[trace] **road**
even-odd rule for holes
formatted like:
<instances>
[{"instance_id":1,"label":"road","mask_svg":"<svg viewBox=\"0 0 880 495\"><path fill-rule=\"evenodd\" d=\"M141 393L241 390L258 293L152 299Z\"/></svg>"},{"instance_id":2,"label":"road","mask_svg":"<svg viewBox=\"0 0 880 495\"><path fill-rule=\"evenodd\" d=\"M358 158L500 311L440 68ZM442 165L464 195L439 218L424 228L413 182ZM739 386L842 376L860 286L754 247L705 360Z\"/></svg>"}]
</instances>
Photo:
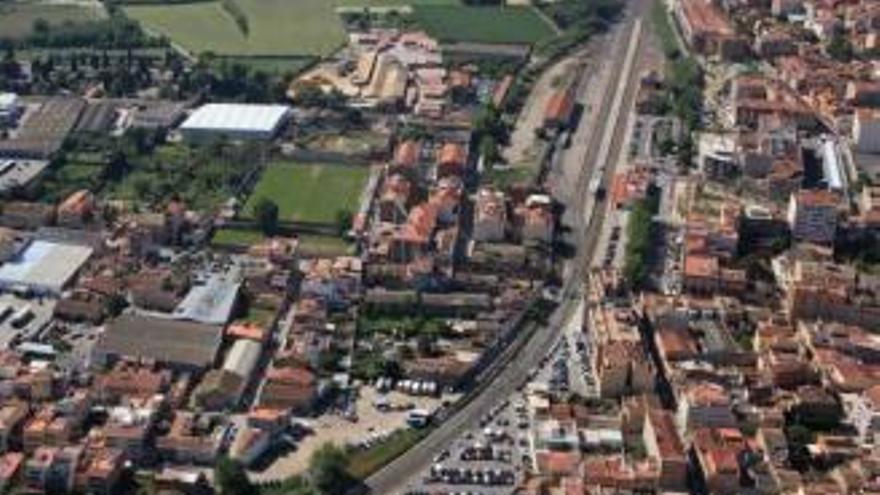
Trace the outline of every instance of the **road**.
<instances>
[{"instance_id":1,"label":"road","mask_svg":"<svg viewBox=\"0 0 880 495\"><path fill-rule=\"evenodd\" d=\"M646 16L650 2L646 0L631 0L625 19L614 28L616 39L626 40L621 43L604 43L608 51L603 58L611 62L609 83L599 90L604 92L594 118L581 125L594 124L595 128L590 133L581 159L576 187L568 197L568 211L583 212L590 203L589 214L579 218L571 230L576 236L577 255L570 262L563 290L563 301L550 317L547 324L537 328L507 361L505 366L491 378L470 401L430 433L425 439L366 480L367 485L374 494L388 494L399 493L411 479L429 466L435 456L450 446L456 438L477 424L483 415L509 396L529 378L529 374L538 366L560 335L559 328L573 316L581 299L581 293L587 267L595 251L608 206L604 197L593 201L587 199L587 186L598 169L607 185L619 158L626 125L625 115L632 106L641 58L641 19ZM581 89L587 91L596 89L585 83Z\"/></svg>"}]
</instances>

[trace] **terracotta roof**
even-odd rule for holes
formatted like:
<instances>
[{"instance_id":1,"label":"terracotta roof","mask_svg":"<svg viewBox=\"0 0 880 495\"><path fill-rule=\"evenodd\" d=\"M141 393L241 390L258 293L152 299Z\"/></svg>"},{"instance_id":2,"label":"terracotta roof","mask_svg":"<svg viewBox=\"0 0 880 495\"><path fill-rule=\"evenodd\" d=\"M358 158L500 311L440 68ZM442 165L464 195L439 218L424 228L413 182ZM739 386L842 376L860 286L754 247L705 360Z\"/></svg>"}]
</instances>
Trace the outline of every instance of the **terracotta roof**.
<instances>
[{"instance_id":1,"label":"terracotta roof","mask_svg":"<svg viewBox=\"0 0 880 495\"><path fill-rule=\"evenodd\" d=\"M684 275L688 277L696 277L707 278L717 276L719 268L719 262L717 257L694 255L689 255L685 257L684 266Z\"/></svg>"},{"instance_id":2,"label":"terracotta roof","mask_svg":"<svg viewBox=\"0 0 880 495\"><path fill-rule=\"evenodd\" d=\"M814 207L835 207L840 204L840 198L834 193L828 190L802 190L796 194L796 200L799 205L804 205Z\"/></svg>"},{"instance_id":3,"label":"terracotta roof","mask_svg":"<svg viewBox=\"0 0 880 495\"><path fill-rule=\"evenodd\" d=\"M442 165L464 165L466 160L466 151L462 145L454 143L445 143L438 152L438 163Z\"/></svg>"},{"instance_id":4,"label":"terracotta roof","mask_svg":"<svg viewBox=\"0 0 880 495\"><path fill-rule=\"evenodd\" d=\"M649 412L649 417L655 434L657 447L661 460L685 460L684 449L681 439L679 436L671 413L660 410L653 410Z\"/></svg>"},{"instance_id":5,"label":"terracotta roof","mask_svg":"<svg viewBox=\"0 0 880 495\"><path fill-rule=\"evenodd\" d=\"M695 31L707 31L719 35L730 36L735 33L728 20L724 15L714 4L707 0L681 0L681 7L685 16Z\"/></svg>"},{"instance_id":6,"label":"terracotta roof","mask_svg":"<svg viewBox=\"0 0 880 495\"><path fill-rule=\"evenodd\" d=\"M408 140L399 144L395 153L394 160L395 164L402 167L412 167L417 163L421 149L421 145L418 141L412 140Z\"/></svg>"}]
</instances>

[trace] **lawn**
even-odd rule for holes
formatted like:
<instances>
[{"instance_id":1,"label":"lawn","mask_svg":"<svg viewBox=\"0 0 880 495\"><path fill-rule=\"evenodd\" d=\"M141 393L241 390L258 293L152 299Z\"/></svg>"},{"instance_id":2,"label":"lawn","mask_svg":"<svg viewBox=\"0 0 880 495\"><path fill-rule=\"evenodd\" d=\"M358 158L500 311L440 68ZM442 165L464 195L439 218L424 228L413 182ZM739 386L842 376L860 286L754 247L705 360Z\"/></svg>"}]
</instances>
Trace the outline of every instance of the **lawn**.
<instances>
[{"instance_id":1,"label":"lawn","mask_svg":"<svg viewBox=\"0 0 880 495\"><path fill-rule=\"evenodd\" d=\"M553 28L530 7L468 7L452 5L417 5L414 9L415 20L426 29L429 34L443 41L454 42L519 43L533 43L553 37L555 33Z\"/></svg>"},{"instance_id":2,"label":"lawn","mask_svg":"<svg viewBox=\"0 0 880 495\"><path fill-rule=\"evenodd\" d=\"M346 41L342 25L335 13L333 3L325 0L235 0L247 18L249 35L243 34L233 19L223 8L220 2L203 2L188 4L162 5L137 5L124 8L126 14L139 21L149 30L164 34L188 50L198 53L209 51L224 55L325 55L333 52Z\"/></svg>"},{"instance_id":3,"label":"lawn","mask_svg":"<svg viewBox=\"0 0 880 495\"><path fill-rule=\"evenodd\" d=\"M395 6L407 5L407 6L430 5L459 5L462 3L458 0L334 0L335 5L343 7L372 7Z\"/></svg>"},{"instance_id":4,"label":"lawn","mask_svg":"<svg viewBox=\"0 0 880 495\"><path fill-rule=\"evenodd\" d=\"M106 13L100 3L95 7L90 7L73 4L54 4L30 2L1 2L0 7L0 38L21 39L31 34L35 20L42 19L49 23L50 27L64 24L68 22L73 23L102 19L106 17Z\"/></svg>"},{"instance_id":5,"label":"lawn","mask_svg":"<svg viewBox=\"0 0 880 495\"><path fill-rule=\"evenodd\" d=\"M224 62L232 64L240 63L246 66L252 71L262 71L274 75L282 75L288 73L296 75L312 65L317 58L309 56L252 57L244 56L231 56L229 57L218 57L214 60L214 64L218 66Z\"/></svg>"},{"instance_id":6,"label":"lawn","mask_svg":"<svg viewBox=\"0 0 880 495\"><path fill-rule=\"evenodd\" d=\"M265 197L277 202L281 220L332 224L336 222L338 212L343 211L354 213L358 210L360 196L370 172L369 167L319 164L308 164L288 162L277 162L269 164L244 207L245 214L250 215L256 202Z\"/></svg>"},{"instance_id":7,"label":"lawn","mask_svg":"<svg viewBox=\"0 0 880 495\"><path fill-rule=\"evenodd\" d=\"M402 454L417 443L429 433L429 429L405 429L394 433L385 440L365 450L356 451L350 454L348 466L348 473L358 479L365 479Z\"/></svg>"},{"instance_id":8,"label":"lawn","mask_svg":"<svg viewBox=\"0 0 880 495\"><path fill-rule=\"evenodd\" d=\"M351 244L339 237L312 235L299 235L299 250L303 255L321 257L327 257L342 256L350 254Z\"/></svg>"},{"instance_id":9,"label":"lawn","mask_svg":"<svg viewBox=\"0 0 880 495\"><path fill-rule=\"evenodd\" d=\"M215 245L238 246L249 246L257 243L263 240L265 236L260 232L255 230L233 229L224 228L216 230L210 242Z\"/></svg>"}]
</instances>

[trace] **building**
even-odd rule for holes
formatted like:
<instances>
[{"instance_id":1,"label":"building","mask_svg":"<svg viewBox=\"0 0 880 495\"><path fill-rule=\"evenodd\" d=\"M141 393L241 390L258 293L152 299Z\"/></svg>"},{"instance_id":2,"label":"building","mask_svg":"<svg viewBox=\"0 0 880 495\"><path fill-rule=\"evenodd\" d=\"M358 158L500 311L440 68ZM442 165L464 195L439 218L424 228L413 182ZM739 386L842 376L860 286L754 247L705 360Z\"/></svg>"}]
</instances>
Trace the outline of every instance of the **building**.
<instances>
[{"instance_id":1,"label":"building","mask_svg":"<svg viewBox=\"0 0 880 495\"><path fill-rule=\"evenodd\" d=\"M96 201L94 195L89 191L84 189L75 192L66 198L57 208L57 222L59 226L71 228L81 228L93 220L96 213Z\"/></svg>"},{"instance_id":2,"label":"building","mask_svg":"<svg viewBox=\"0 0 880 495\"><path fill-rule=\"evenodd\" d=\"M0 127L11 127L15 125L21 113L23 108L20 104L18 97L15 93L0 93Z\"/></svg>"},{"instance_id":3,"label":"building","mask_svg":"<svg viewBox=\"0 0 880 495\"><path fill-rule=\"evenodd\" d=\"M836 194L825 190L803 190L790 196L788 212L788 220L793 240L804 241L820 244L831 244L835 237L838 221L838 207L841 201Z\"/></svg>"},{"instance_id":4,"label":"building","mask_svg":"<svg viewBox=\"0 0 880 495\"><path fill-rule=\"evenodd\" d=\"M211 325L225 325L229 320L237 303L241 284L240 277L225 273L212 273L192 286L183 299L173 311L173 316L177 319L196 322Z\"/></svg>"},{"instance_id":5,"label":"building","mask_svg":"<svg viewBox=\"0 0 880 495\"><path fill-rule=\"evenodd\" d=\"M475 206L475 210L473 232L472 236L475 241L496 242L504 240L506 231L507 215L505 195L501 192L486 188L483 188L478 191Z\"/></svg>"},{"instance_id":6,"label":"building","mask_svg":"<svg viewBox=\"0 0 880 495\"><path fill-rule=\"evenodd\" d=\"M124 357L148 360L165 364L173 368L185 370L200 370L214 363L222 338L222 327L193 322L126 314L110 322L98 339L95 349L95 357L98 364Z\"/></svg>"},{"instance_id":7,"label":"building","mask_svg":"<svg viewBox=\"0 0 880 495\"><path fill-rule=\"evenodd\" d=\"M877 277L858 272L854 267L830 262L798 260L792 262L777 258L774 262L774 271L778 284L785 294L784 305L791 317L808 320L821 320L862 326L873 329L880 329L880 283Z\"/></svg>"},{"instance_id":8,"label":"building","mask_svg":"<svg viewBox=\"0 0 880 495\"><path fill-rule=\"evenodd\" d=\"M643 440L647 455L659 462L659 484L664 490L686 492L688 463L684 448L683 443L676 430L673 416L669 412L661 410L650 410L645 416L643 428Z\"/></svg>"},{"instance_id":9,"label":"building","mask_svg":"<svg viewBox=\"0 0 880 495\"><path fill-rule=\"evenodd\" d=\"M852 130L853 133L852 138L854 145L856 151L864 153L880 153L880 110L863 108L856 109Z\"/></svg>"},{"instance_id":10,"label":"building","mask_svg":"<svg viewBox=\"0 0 880 495\"><path fill-rule=\"evenodd\" d=\"M732 407L730 395L722 386L711 383L702 383L690 387L684 391L683 396L679 401L676 420L679 432L685 434L699 428L737 428L737 421L732 412Z\"/></svg>"},{"instance_id":11,"label":"building","mask_svg":"<svg viewBox=\"0 0 880 495\"><path fill-rule=\"evenodd\" d=\"M546 105L544 113L543 126L544 130L551 130L560 129L568 126L575 107L576 93L576 84L568 84L566 87L558 89L551 96Z\"/></svg>"},{"instance_id":12,"label":"building","mask_svg":"<svg viewBox=\"0 0 880 495\"><path fill-rule=\"evenodd\" d=\"M737 34L725 15L712 0L684 0L675 3L675 15L687 43L698 53L709 56L714 55L726 60L738 58L748 53L749 47L747 42Z\"/></svg>"},{"instance_id":13,"label":"building","mask_svg":"<svg viewBox=\"0 0 880 495\"><path fill-rule=\"evenodd\" d=\"M283 105L236 104L206 104L195 111L184 121L178 129L182 136L189 141L209 141L213 139L225 138L233 140L270 140L276 136L289 119L290 107Z\"/></svg>"},{"instance_id":14,"label":"building","mask_svg":"<svg viewBox=\"0 0 880 495\"><path fill-rule=\"evenodd\" d=\"M38 240L33 242L22 252L11 260L0 266L0 289L14 291L27 291L39 294L50 295L59 295L75 276L81 268L91 256L93 252L92 248L84 245L60 243Z\"/></svg>"},{"instance_id":15,"label":"building","mask_svg":"<svg viewBox=\"0 0 880 495\"><path fill-rule=\"evenodd\" d=\"M639 334L636 315L630 309L597 307L589 311L589 325L595 336L596 349L593 355L593 369L596 375L600 396L612 398L649 392L654 389L655 379L655 371L646 353Z\"/></svg>"}]
</instances>

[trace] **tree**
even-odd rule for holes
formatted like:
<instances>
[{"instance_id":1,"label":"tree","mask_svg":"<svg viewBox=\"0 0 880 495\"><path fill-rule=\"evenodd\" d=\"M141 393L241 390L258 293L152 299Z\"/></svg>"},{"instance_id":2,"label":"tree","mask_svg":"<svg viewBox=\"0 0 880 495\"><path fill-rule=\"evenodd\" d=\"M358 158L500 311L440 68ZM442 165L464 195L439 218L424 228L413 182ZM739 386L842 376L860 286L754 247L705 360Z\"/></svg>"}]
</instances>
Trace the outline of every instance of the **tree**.
<instances>
[{"instance_id":1,"label":"tree","mask_svg":"<svg viewBox=\"0 0 880 495\"><path fill-rule=\"evenodd\" d=\"M830 57L841 62L847 62L851 61L854 55L854 50L852 45L846 37L840 33L835 33L832 37L827 46L827 52Z\"/></svg>"},{"instance_id":2,"label":"tree","mask_svg":"<svg viewBox=\"0 0 880 495\"><path fill-rule=\"evenodd\" d=\"M215 466L214 473L215 486L218 490L220 495L249 495L255 493L256 489L251 483L242 465L228 457L225 456L220 458Z\"/></svg>"},{"instance_id":3,"label":"tree","mask_svg":"<svg viewBox=\"0 0 880 495\"><path fill-rule=\"evenodd\" d=\"M254 215L261 231L268 236L273 236L277 232L279 217L279 206L273 201L266 198L261 198L254 207Z\"/></svg>"},{"instance_id":4,"label":"tree","mask_svg":"<svg viewBox=\"0 0 880 495\"><path fill-rule=\"evenodd\" d=\"M350 211L346 210L338 210L336 213L336 223L339 235L344 236L352 228L353 222L353 215Z\"/></svg>"},{"instance_id":5,"label":"tree","mask_svg":"<svg viewBox=\"0 0 880 495\"><path fill-rule=\"evenodd\" d=\"M347 472L348 459L343 450L333 444L327 443L314 452L310 460L308 475L312 486L320 493L326 495L337 495L346 493L354 484L356 480Z\"/></svg>"}]
</instances>

